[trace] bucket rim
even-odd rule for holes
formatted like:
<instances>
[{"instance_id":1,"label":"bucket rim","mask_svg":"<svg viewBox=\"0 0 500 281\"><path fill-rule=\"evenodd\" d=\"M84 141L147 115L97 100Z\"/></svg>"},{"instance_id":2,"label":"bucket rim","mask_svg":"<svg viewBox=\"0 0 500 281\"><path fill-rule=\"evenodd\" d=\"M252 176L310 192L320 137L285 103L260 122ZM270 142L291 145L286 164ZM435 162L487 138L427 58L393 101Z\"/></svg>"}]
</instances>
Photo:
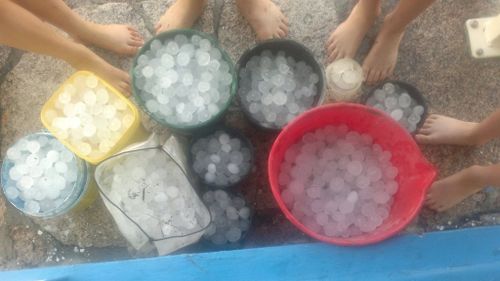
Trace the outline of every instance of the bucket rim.
<instances>
[{"instance_id":1,"label":"bucket rim","mask_svg":"<svg viewBox=\"0 0 500 281\"><path fill-rule=\"evenodd\" d=\"M272 146L268 160L268 179L272 194L280 209L288 220L300 230L312 238L325 242L342 246L362 246L377 243L392 237L408 226L416 216L422 207L425 198L425 194L437 175L437 170L424 156L418 146L413 140L409 134L404 128L400 127L408 136L411 141L411 145L418 151L422 166L425 167L426 172L423 194L415 201L416 208L405 216L398 225L388 230L382 235L374 237L357 237L347 238L331 237L314 232L307 227L296 218L286 206L281 197L277 174L279 167L275 171L274 166L276 151L281 144L282 139L286 138L288 133L295 124L312 115L319 114L324 111L334 110L342 107L371 112L378 115L384 116L384 118L389 118L390 122L398 123L389 117L383 112L377 109L365 105L352 103L336 103L321 106L310 110L298 117L288 124L278 136Z\"/></svg>"}]
</instances>

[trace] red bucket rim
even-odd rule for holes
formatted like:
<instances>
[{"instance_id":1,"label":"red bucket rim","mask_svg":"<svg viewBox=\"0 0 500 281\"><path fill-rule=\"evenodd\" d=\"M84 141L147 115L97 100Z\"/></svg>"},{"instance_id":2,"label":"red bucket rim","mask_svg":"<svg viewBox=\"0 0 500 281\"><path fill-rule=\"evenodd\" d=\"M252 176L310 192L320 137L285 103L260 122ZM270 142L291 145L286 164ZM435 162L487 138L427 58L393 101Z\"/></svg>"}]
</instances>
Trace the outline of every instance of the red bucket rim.
<instances>
[{"instance_id":1,"label":"red bucket rim","mask_svg":"<svg viewBox=\"0 0 500 281\"><path fill-rule=\"evenodd\" d=\"M282 130L273 143L268 160L268 179L273 196L279 207L289 221L307 235L318 240L325 242L343 246L361 246L380 242L389 238L395 235L405 228L416 216L422 208L426 192L437 175L437 171L433 165L425 158L417 144L408 132L389 116L384 112L375 108L359 104L349 103L336 103L317 107L307 111L288 123ZM408 138L412 139L411 144L418 152L422 162L428 170L429 175L422 194L414 203L419 205L405 218L396 226L388 230L381 235L372 237L365 236L349 238L331 237L319 234L309 229L297 219L293 215L281 198L280 189L277 177L278 173L273 168L273 164L278 147L282 141L288 134L295 124L302 122L302 120L309 118L309 116L341 107L346 108L352 108L358 110L375 112L389 119L394 125L399 127L407 134Z\"/></svg>"}]
</instances>

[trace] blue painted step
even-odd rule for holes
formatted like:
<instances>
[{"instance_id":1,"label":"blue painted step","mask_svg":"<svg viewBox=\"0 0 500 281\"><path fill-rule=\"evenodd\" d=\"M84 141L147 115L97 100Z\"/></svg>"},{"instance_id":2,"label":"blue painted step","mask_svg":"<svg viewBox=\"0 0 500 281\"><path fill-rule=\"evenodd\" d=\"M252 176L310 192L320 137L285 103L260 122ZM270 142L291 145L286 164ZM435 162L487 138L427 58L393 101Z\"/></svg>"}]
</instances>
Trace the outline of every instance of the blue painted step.
<instances>
[{"instance_id":1,"label":"blue painted step","mask_svg":"<svg viewBox=\"0 0 500 281\"><path fill-rule=\"evenodd\" d=\"M18 271L0 272L0 281L30 280L87 281L100 280L111 281L218 280L249 280L253 281L274 280L278 281L309 280L430 280L444 281L449 280L478 280L482 281L500 280L500 226L427 233L423 236L413 235L403 235L375 245L356 248L339 247L320 243L292 245L218 252L176 255L154 258L102 263L52 267Z\"/></svg>"}]
</instances>

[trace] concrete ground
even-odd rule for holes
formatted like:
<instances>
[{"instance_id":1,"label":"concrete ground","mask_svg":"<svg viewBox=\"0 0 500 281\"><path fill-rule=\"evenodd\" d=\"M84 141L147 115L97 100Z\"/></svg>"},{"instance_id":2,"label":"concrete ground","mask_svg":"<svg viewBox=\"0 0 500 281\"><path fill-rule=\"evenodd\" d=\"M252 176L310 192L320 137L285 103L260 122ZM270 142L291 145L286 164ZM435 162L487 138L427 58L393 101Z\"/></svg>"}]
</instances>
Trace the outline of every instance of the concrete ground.
<instances>
[{"instance_id":1,"label":"concrete ground","mask_svg":"<svg viewBox=\"0 0 500 281\"><path fill-rule=\"evenodd\" d=\"M432 113L439 113L473 121L481 120L498 107L500 99L500 60L474 60L469 56L464 23L469 18L492 16L500 13L500 0L469 1L465 0L439 0L409 27L402 44L394 78L414 84L427 98ZM99 199L85 212L49 221L34 221L22 215L5 201L0 194L0 269L6 269L131 258L139 255L129 249ZM0 104L1 108L0 157L19 137L43 129L39 117L40 109L50 95L74 70L61 61L0 46ZM252 140L256 149L256 167L250 179L241 186L242 191L256 209L254 226L245 243L246 247L309 241L307 237L298 232L281 214L273 200L267 183L265 170L267 153L275 136L259 131L244 120L237 107L232 107L225 122L242 129ZM324 61L323 45L332 30L345 18L354 2L347 0L276 0L290 20L290 38L301 42L311 49L319 61ZM84 17L100 23L127 23L138 27L146 38L152 37L154 23L173 1L169 0L87 0L83 1L69 0L68 4ZM473 196L449 211L439 215L424 209L406 232L420 232L494 224L500 219L500 201L494 188ZM500 141L496 140L482 147L465 148L446 146L422 147L425 154L440 170L440 177L445 177L474 163L481 164L496 163L500 152ZM255 43L252 31L236 10L234 1L226 0L222 9L219 39L234 60ZM212 0L196 28L206 32L212 32L214 0ZM100 50L95 51L118 67L129 69L131 60ZM373 40L379 23L363 43L358 59L362 60ZM397 1L384 2L384 12L388 11Z\"/></svg>"}]
</instances>

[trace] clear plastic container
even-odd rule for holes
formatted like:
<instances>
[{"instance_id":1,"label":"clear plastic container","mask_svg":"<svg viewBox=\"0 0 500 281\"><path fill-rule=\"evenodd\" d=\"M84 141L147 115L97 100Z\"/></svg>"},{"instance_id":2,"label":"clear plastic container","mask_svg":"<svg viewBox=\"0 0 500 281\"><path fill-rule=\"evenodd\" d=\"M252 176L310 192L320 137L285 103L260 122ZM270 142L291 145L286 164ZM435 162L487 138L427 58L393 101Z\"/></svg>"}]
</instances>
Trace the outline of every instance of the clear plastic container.
<instances>
[{"instance_id":1,"label":"clear plastic container","mask_svg":"<svg viewBox=\"0 0 500 281\"><path fill-rule=\"evenodd\" d=\"M97 196L97 191L93 177L93 172L91 166L70 151L60 143L49 133L43 132L39 132L24 137L17 141L11 148L15 148L23 142L30 141L46 140L49 142L56 142L61 146L60 154L65 153L69 158L67 170L76 169L76 180L68 185L65 190L64 195L54 199L47 199L37 200L33 199L27 200L22 188L17 186L20 180L14 181L9 171L17 164L9 157L9 151L2 164L0 182L5 196L10 203L16 208L27 215L40 218L51 218L62 215L70 211L82 210L87 207L94 201ZM41 189L43 185L42 182L45 176L44 174L38 177L32 173L35 168L31 167L29 173L29 177L33 179L32 189L36 188ZM34 208L27 206L27 202L34 202L35 200L39 205L46 204L46 208L40 207L39 211L35 213ZM67 179L70 176L66 173L60 173ZM59 169L54 167L49 167L46 171ZM53 205L45 201L52 201ZM54 189L52 185L47 188Z\"/></svg>"},{"instance_id":2,"label":"clear plastic container","mask_svg":"<svg viewBox=\"0 0 500 281\"><path fill-rule=\"evenodd\" d=\"M326 69L326 76L328 92L325 101L325 103L343 101L355 101L360 98L360 88L364 79L362 67L354 60L347 58L342 58L344 59L337 60L330 64Z\"/></svg>"},{"instance_id":3,"label":"clear plastic container","mask_svg":"<svg viewBox=\"0 0 500 281\"><path fill-rule=\"evenodd\" d=\"M211 221L210 213L198 195L188 173L187 161L182 144L176 137L172 136L162 145L164 141L159 136L152 134L150 138L145 142L134 144L99 164L96 169L95 178L103 201L124 237L138 251L149 248L154 245L160 255L167 254L198 241Z\"/></svg>"}]
</instances>

